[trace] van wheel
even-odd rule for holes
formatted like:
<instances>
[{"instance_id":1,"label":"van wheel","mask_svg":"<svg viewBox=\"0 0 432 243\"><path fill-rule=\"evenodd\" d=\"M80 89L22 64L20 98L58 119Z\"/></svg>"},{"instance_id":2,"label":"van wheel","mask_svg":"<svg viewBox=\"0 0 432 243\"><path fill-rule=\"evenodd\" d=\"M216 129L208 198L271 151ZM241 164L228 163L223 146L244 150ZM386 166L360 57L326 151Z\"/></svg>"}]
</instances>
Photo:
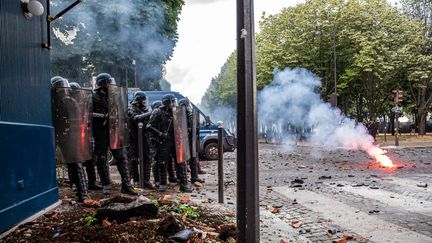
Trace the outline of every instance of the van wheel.
<instances>
[{"instance_id":1,"label":"van wheel","mask_svg":"<svg viewBox=\"0 0 432 243\"><path fill-rule=\"evenodd\" d=\"M214 143L208 143L205 147L205 157L209 160L217 160L218 158L218 144L213 142Z\"/></svg>"}]
</instances>

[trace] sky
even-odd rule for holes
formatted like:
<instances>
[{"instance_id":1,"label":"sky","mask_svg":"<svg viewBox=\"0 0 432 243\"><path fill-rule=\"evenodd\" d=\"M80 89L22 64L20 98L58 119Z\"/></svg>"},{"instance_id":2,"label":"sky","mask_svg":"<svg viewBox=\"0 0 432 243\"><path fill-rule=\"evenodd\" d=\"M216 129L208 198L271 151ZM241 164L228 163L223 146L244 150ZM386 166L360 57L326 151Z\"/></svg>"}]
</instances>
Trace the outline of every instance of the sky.
<instances>
[{"instance_id":1,"label":"sky","mask_svg":"<svg viewBox=\"0 0 432 243\"><path fill-rule=\"evenodd\" d=\"M211 78L217 75L230 54L235 50L236 46L236 0L186 0L180 18L178 27L179 39L172 58L166 65L166 78L171 84L171 90L177 91L190 98L193 103L199 103L206 90L211 82ZM258 22L262 15L263 10L267 15L279 13L284 7L292 6L298 3L304 2L304 0L255 0L255 27L258 32Z\"/></svg>"}]
</instances>

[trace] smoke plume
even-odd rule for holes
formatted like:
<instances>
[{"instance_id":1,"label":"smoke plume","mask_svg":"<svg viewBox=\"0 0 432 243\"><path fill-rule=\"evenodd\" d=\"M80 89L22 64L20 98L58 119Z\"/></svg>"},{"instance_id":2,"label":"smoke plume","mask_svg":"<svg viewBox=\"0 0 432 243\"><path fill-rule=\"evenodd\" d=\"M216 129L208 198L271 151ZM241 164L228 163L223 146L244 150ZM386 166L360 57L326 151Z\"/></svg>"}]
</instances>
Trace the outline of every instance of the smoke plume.
<instances>
[{"instance_id":1,"label":"smoke plume","mask_svg":"<svg viewBox=\"0 0 432 243\"><path fill-rule=\"evenodd\" d=\"M347 149L364 151L377 160L381 160L385 152L373 144L374 140L364 125L353 120L347 117L337 108L332 107L329 103L324 102L321 98L319 92L321 82L319 78L308 70L301 68L288 69L288 68L282 71L276 70L274 74L274 80L259 93L259 110L260 124L268 131L272 131L276 134L280 134L285 141L305 139L311 143L321 145L328 149L333 149L340 147Z\"/></svg>"}]
</instances>

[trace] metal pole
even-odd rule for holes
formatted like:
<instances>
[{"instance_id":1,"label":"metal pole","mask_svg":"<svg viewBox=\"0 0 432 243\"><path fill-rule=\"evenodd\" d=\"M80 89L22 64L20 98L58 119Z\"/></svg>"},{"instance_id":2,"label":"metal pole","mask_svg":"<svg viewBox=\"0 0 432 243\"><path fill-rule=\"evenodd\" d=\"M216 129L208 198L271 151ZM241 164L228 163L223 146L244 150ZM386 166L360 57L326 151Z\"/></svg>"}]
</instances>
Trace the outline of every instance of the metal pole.
<instances>
[{"instance_id":1,"label":"metal pole","mask_svg":"<svg viewBox=\"0 0 432 243\"><path fill-rule=\"evenodd\" d=\"M224 160L223 155L223 138L222 133L223 123L224 122L221 121L217 122L218 130L218 202L223 204L224 202L224 186L223 167Z\"/></svg>"},{"instance_id":2,"label":"metal pole","mask_svg":"<svg viewBox=\"0 0 432 243\"><path fill-rule=\"evenodd\" d=\"M399 116L399 112L395 112L395 117L396 121L394 122L396 122L395 129L395 146L399 146L399 119L398 121Z\"/></svg>"},{"instance_id":3,"label":"metal pole","mask_svg":"<svg viewBox=\"0 0 432 243\"><path fill-rule=\"evenodd\" d=\"M336 56L336 49L335 34L336 34L334 30L333 32L333 44L334 60L334 90L335 98L334 96L335 103L335 107L337 107L337 102L337 73Z\"/></svg>"},{"instance_id":4,"label":"metal pole","mask_svg":"<svg viewBox=\"0 0 432 243\"><path fill-rule=\"evenodd\" d=\"M258 163L258 157L256 103L256 82L255 59L255 38L253 4L254 0L237 0L237 31L236 33L237 45L237 123L238 145L237 150L237 242L242 243L248 243L259 242L259 218Z\"/></svg>"},{"instance_id":5,"label":"metal pole","mask_svg":"<svg viewBox=\"0 0 432 243\"><path fill-rule=\"evenodd\" d=\"M138 143L139 161L139 169L140 167L139 180L140 188L144 188L144 163L143 165L144 160L143 141L143 123L139 122L141 123L138 123Z\"/></svg>"}]
</instances>

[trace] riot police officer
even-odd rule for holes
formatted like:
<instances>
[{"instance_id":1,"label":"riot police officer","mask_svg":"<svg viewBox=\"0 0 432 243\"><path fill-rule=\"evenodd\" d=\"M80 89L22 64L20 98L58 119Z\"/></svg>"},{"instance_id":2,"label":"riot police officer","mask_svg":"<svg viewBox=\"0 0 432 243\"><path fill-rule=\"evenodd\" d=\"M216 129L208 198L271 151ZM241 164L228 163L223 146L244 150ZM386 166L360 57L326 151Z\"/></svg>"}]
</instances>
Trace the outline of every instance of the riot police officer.
<instances>
[{"instance_id":1,"label":"riot police officer","mask_svg":"<svg viewBox=\"0 0 432 243\"><path fill-rule=\"evenodd\" d=\"M130 184L129 173L129 169L126 148L112 149L109 147L110 141L109 121L108 116L109 109L108 90L109 85L115 85L115 82L109 73L102 73L96 76L96 86L93 98L93 124L94 128L93 131L95 146L94 152L96 159L96 163L101 180L104 193L109 195L111 192L111 182L109 174L109 168L107 164L107 151L110 149L113 156L117 161L116 165L121 177L121 184L122 182L121 192L132 195L138 195Z\"/></svg>"},{"instance_id":2,"label":"riot police officer","mask_svg":"<svg viewBox=\"0 0 432 243\"><path fill-rule=\"evenodd\" d=\"M82 202L88 198L87 187L82 162L79 158L82 156L77 140L77 136L82 134L79 130L81 124L75 124L76 120L82 117L81 112L86 112L85 109L80 108L76 99L69 94L71 88L68 80L59 76L55 76L51 80L53 107L52 113L53 117L53 122L55 130L56 150L56 154L57 160L61 163L66 163L70 180L76 187L76 193L79 202ZM91 153L91 148L88 146L88 152ZM88 124L83 124L85 128Z\"/></svg>"},{"instance_id":3,"label":"riot police officer","mask_svg":"<svg viewBox=\"0 0 432 243\"><path fill-rule=\"evenodd\" d=\"M194 121L195 118L193 114L191 105L189 99L186 98L184 99L179 100L179 106L184 106L186 109L187 122L188 132L188 136L190 152L190 158L189 163L191 175L191 182L193 183L197 182L204 183L204 180L199 178L198 175L198 158L197 151L193 149L194 143L196 144L196 141L193 140L193 133L196 133L196 122L194 127L193 123L197 121L196 120Z\"/></svg>"},{"instance_id":4,"label":"riot police officer","mask_svg":"<svg viewBox=\"0 0 432 243\"><path fill-rule=\"evenodd\" d=\"M102 190L102 188L96 180L96 176L95 163L93 158L89 160L87 160L82 164L85 166L87 175L87 179L88 189L91 190ZM74 82L70 82L70 87L73 89L80 89L81 87L78 83Z\"/></svg>"},{"instance_id":5,"label":"riot police officer","mask_svg":"<svg viewBox=\"0 0 432 243\"><path fill-rule=\"evenodd\" d=\"M152 132L149 131L147 134L148 134L150 142L150 147L149 151L150 155L150 162L152 165L152 169L154 180L155 186L158 187L160 186L160 175L159 168L157 162L157 155L158 139L158 135L156 135ZM162 101L158 100L153 102L152 102L151 106L152 112L151 110L152 114L158 107L162 106Z\"/></svg>"},{"instance_id":6,"label":"riot police officer","mask_svg":"<svg viewBox=\"0 0 432 243\"><path fill-rule=\"evenodd\" d=\"M135 183L139 182L139 176L138 165L139 157L138 124L142 123L144 128L143 135L142 147L143 153L143 169L144 175L142 175L144 179L144 188L150 189L154 188L150 181L151 164L150 155L149 149L150 149L149 143L150 143L146 128L150 118L151 112L147 106L147 102L148 98L146 93L142 91L138 91L134 93L134 97L132 102L128 110L128 116L130 120L130 135L129 158L131 161L131 171L132 177Z\"/></svg>"},{"instance_id":7,"label":"riot police officer","mask_svg":"<svg viewBox=\"0 0 432 243\"><path fill-rule=\"evenodd\" d=\"M176 100L173 94L165 94L162 99L162 106L154 111L151 115L148 127L151 132L155 133L158 137L158 155L157 162L159 167L160 177L160 182L159 191L166 191L167 179L167 166L170 160L174 160L176 165L179 179L180 189L183 192L193 192L187 179L187 175L185 163L177 163L175 137L174 138L173 109L177 108Z\"/></svg>"}]
</instances>

